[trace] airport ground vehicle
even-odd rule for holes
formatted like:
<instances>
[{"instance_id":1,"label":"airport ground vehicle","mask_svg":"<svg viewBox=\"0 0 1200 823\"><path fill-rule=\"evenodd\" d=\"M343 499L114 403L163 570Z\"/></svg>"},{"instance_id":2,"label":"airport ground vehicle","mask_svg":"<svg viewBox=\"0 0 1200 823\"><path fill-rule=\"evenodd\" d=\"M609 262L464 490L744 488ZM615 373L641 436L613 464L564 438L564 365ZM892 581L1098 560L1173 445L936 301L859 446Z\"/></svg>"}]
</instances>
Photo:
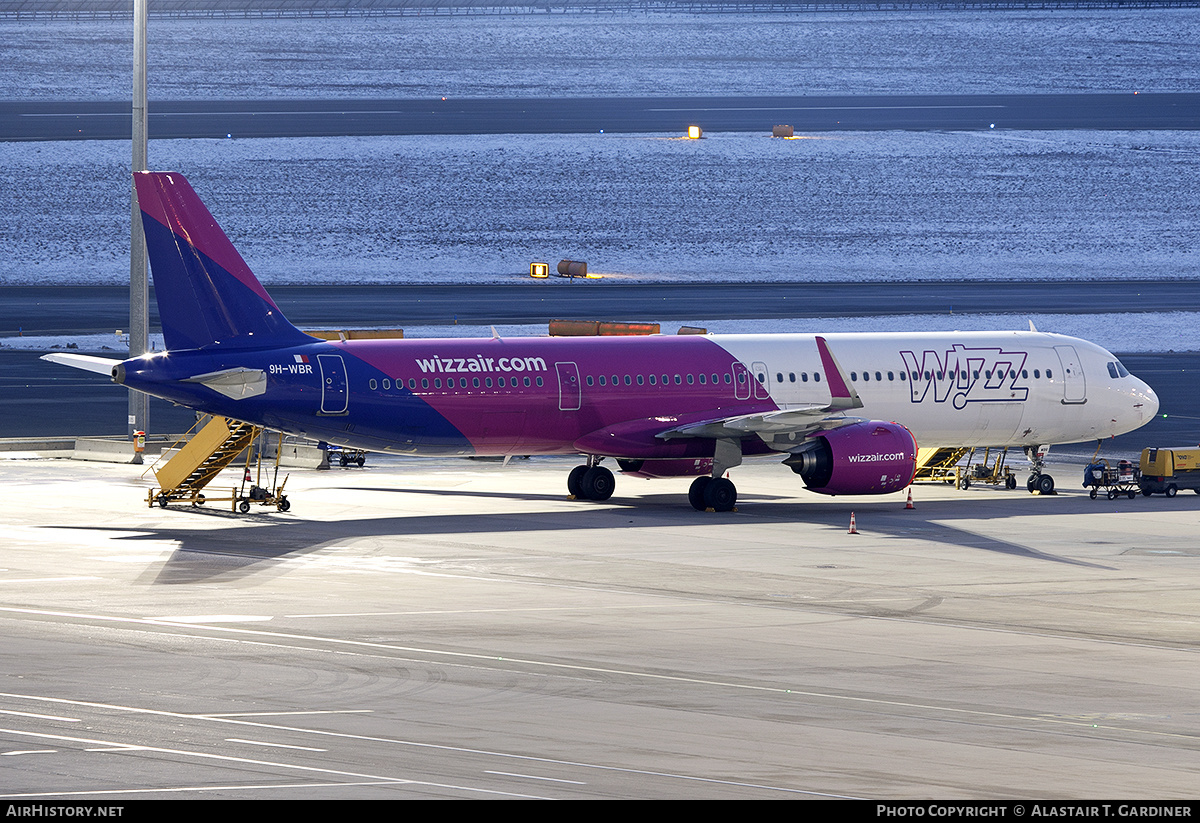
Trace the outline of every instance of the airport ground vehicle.
<instances>
[{"instance_id":1,"label":"airport ground vehicle","mask_svg":"<svg viewBox=\"0 0 1200 823\"><path fill-rule=\"evenodd\" d=\"M1143 450L1140 461L1141 480L1139 484L1142 494L1147 496L1157 493L1162 493L1171 498L1180 490L1191 489L1200 495L1200 448L1173 449L1169 448L1148 448Z\"/></svg>"},{"instance_id":2,"label":"airport ground vehicle","mask_svg":"<svg viewBox=\"0 0 1200 823\"><path fill-rule=\"evenodd\" d=\"M1114 467L1108 460L1102 459L1088 465L1085 469L1083 486L1091 488L1090 495L1091 499L1096 499L1101 488L1106 490L1108 499L1112 500L1123 494L1133 499L1139 489L1140 471L1131 461L1122 459Z\"/></svg>"}]
</instances>

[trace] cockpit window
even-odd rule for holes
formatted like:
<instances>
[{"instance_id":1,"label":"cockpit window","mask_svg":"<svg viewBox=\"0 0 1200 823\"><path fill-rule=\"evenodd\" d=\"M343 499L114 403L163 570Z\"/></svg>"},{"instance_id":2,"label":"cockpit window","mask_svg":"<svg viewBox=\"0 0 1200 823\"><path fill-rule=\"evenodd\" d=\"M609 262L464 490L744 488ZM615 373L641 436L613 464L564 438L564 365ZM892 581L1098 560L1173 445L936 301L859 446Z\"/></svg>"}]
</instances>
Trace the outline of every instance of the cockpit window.
<instances>
[{"instance_id":1,"label":"cockpit window","mask_svg":"<svg viewBox=\"0 0 1200 823\"><path fill-rule=\"evenodd\" d=\"M1111 361L1107 363L1107 368L1110 375L1113 379L1123 378L1129 376L1129 373L1125 367L1118 361Z\"/></svg>"}]
</instances>

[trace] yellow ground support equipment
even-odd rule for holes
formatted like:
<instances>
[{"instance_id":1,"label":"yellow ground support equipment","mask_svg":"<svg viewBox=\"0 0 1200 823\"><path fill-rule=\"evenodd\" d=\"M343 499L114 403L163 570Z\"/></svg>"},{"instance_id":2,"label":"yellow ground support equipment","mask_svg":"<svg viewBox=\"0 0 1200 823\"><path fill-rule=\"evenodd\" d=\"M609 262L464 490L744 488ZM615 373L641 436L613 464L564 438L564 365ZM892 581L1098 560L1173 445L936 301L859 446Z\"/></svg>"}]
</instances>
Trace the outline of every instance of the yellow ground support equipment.
<instances>
[{"instance_id":1,"label":"yellow ground support equipment","mask_svg":"<svg viewBox=\"0 0 1200 823\"><path fill-rule=\"evenodd\" d=\"M969 451L966 447L961 448L918 448L917 465L914 482L933 483L945 483L951 485L960 485L961 475L961 468L957 465L963 456Z\"/></svg>"},{"instance_id":2,"label":"yellow ground support equipment","mask_svg":"<svg viewBox=\"0 0 1200 823\"><path fill-rule=\"evenodd\" d=\"M984 448L981 463L972 464L977 450L973 448L967 458L967 469L959 483L959 488L966 489L973 483L985 483L993 485L1004 485L1006 489L1012 490L1017 487L1017 477L1006 464L1007 448L996 449Z\"/></svg>"},{"instance_id":3,"label":"yellow ground support equipment","mask_svg":"<svg viewBox=\"0 0 1200 823\"><path fill-rule=\"evenodd\" d=\"M1200 448L1169 449L1165 448L1148 448L1143 450L1140 461L1140 489L1144 495L1149 496L1156 493L1162 493L1169 497L1174 497L1179 490L1191 489L1200 495Z\"/></svg>"},{"instance_id":4,"label":"yellow ground support equipment","mask_svg":"<svg viewBox=\"0 0 1200 823\"><path fill-rule=\"evenodd\" d=\"M254 443L263 430L250 424L214 415L198 432L199 423L177 444L178 450L165 464L152 466L159 486L148 492L148 504L152 507L156 504L165 509L173 501L189 502L194 506L210 501L231 502L231 510L249 511L251 502L263 505L276 505L280 511L286 511L291 507L283 493L283 483L272 492L255 483L246 491L246 484L251 482L251 463ZM229 497L206 498L202 491L243 452L247 455L241 489L231 488ZM262 479L262 453L257 458L258 482ZM275 475L277 479L280 452L277 447L275 461Z\"/></svg>"}]
</instances>

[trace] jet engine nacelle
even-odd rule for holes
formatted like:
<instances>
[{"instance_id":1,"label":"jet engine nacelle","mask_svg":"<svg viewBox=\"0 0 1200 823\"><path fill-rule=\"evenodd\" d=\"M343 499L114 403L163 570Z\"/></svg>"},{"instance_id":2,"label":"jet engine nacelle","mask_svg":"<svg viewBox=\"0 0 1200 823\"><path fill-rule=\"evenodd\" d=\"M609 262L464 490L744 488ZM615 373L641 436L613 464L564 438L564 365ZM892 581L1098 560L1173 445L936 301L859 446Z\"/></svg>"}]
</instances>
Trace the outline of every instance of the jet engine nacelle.
<instances>
[{"instance_id":1,"label":"jet engine nacelle","mask_svg":"<svg viewBox=\"0 0 1200 823\"><path fill-rule=\"evenodd\" d=\"M914 437L908 429L896 423L868 421L821 432L810 437L802 450L791 455L784 462L802 477L808 490L829 495L854 494L883 494L902 490L911 483L915 475L917 447Z\"/></svg>"}]
</instances>

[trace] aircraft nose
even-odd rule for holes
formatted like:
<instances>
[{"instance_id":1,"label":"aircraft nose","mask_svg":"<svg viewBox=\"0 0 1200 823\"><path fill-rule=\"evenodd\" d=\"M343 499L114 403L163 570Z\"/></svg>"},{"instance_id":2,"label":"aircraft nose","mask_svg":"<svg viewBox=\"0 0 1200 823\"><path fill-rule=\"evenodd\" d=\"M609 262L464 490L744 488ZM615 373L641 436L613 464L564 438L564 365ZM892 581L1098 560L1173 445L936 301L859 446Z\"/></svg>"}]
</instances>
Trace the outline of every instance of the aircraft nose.
<instances>
[{"instance_id":1,"label":"aircraft nose","mask_svg":"<svg viewBox=\"0 0 1200 823\"><path fill-rule=\"evenodd\" d=\"M1148 420L1152 418L1157 414L1159 407L1159 398L1152 388L1143 382L1143 390L1144 398L1141 402L1142 406L1143 419Z\"/></svg>"}]
</instances>

